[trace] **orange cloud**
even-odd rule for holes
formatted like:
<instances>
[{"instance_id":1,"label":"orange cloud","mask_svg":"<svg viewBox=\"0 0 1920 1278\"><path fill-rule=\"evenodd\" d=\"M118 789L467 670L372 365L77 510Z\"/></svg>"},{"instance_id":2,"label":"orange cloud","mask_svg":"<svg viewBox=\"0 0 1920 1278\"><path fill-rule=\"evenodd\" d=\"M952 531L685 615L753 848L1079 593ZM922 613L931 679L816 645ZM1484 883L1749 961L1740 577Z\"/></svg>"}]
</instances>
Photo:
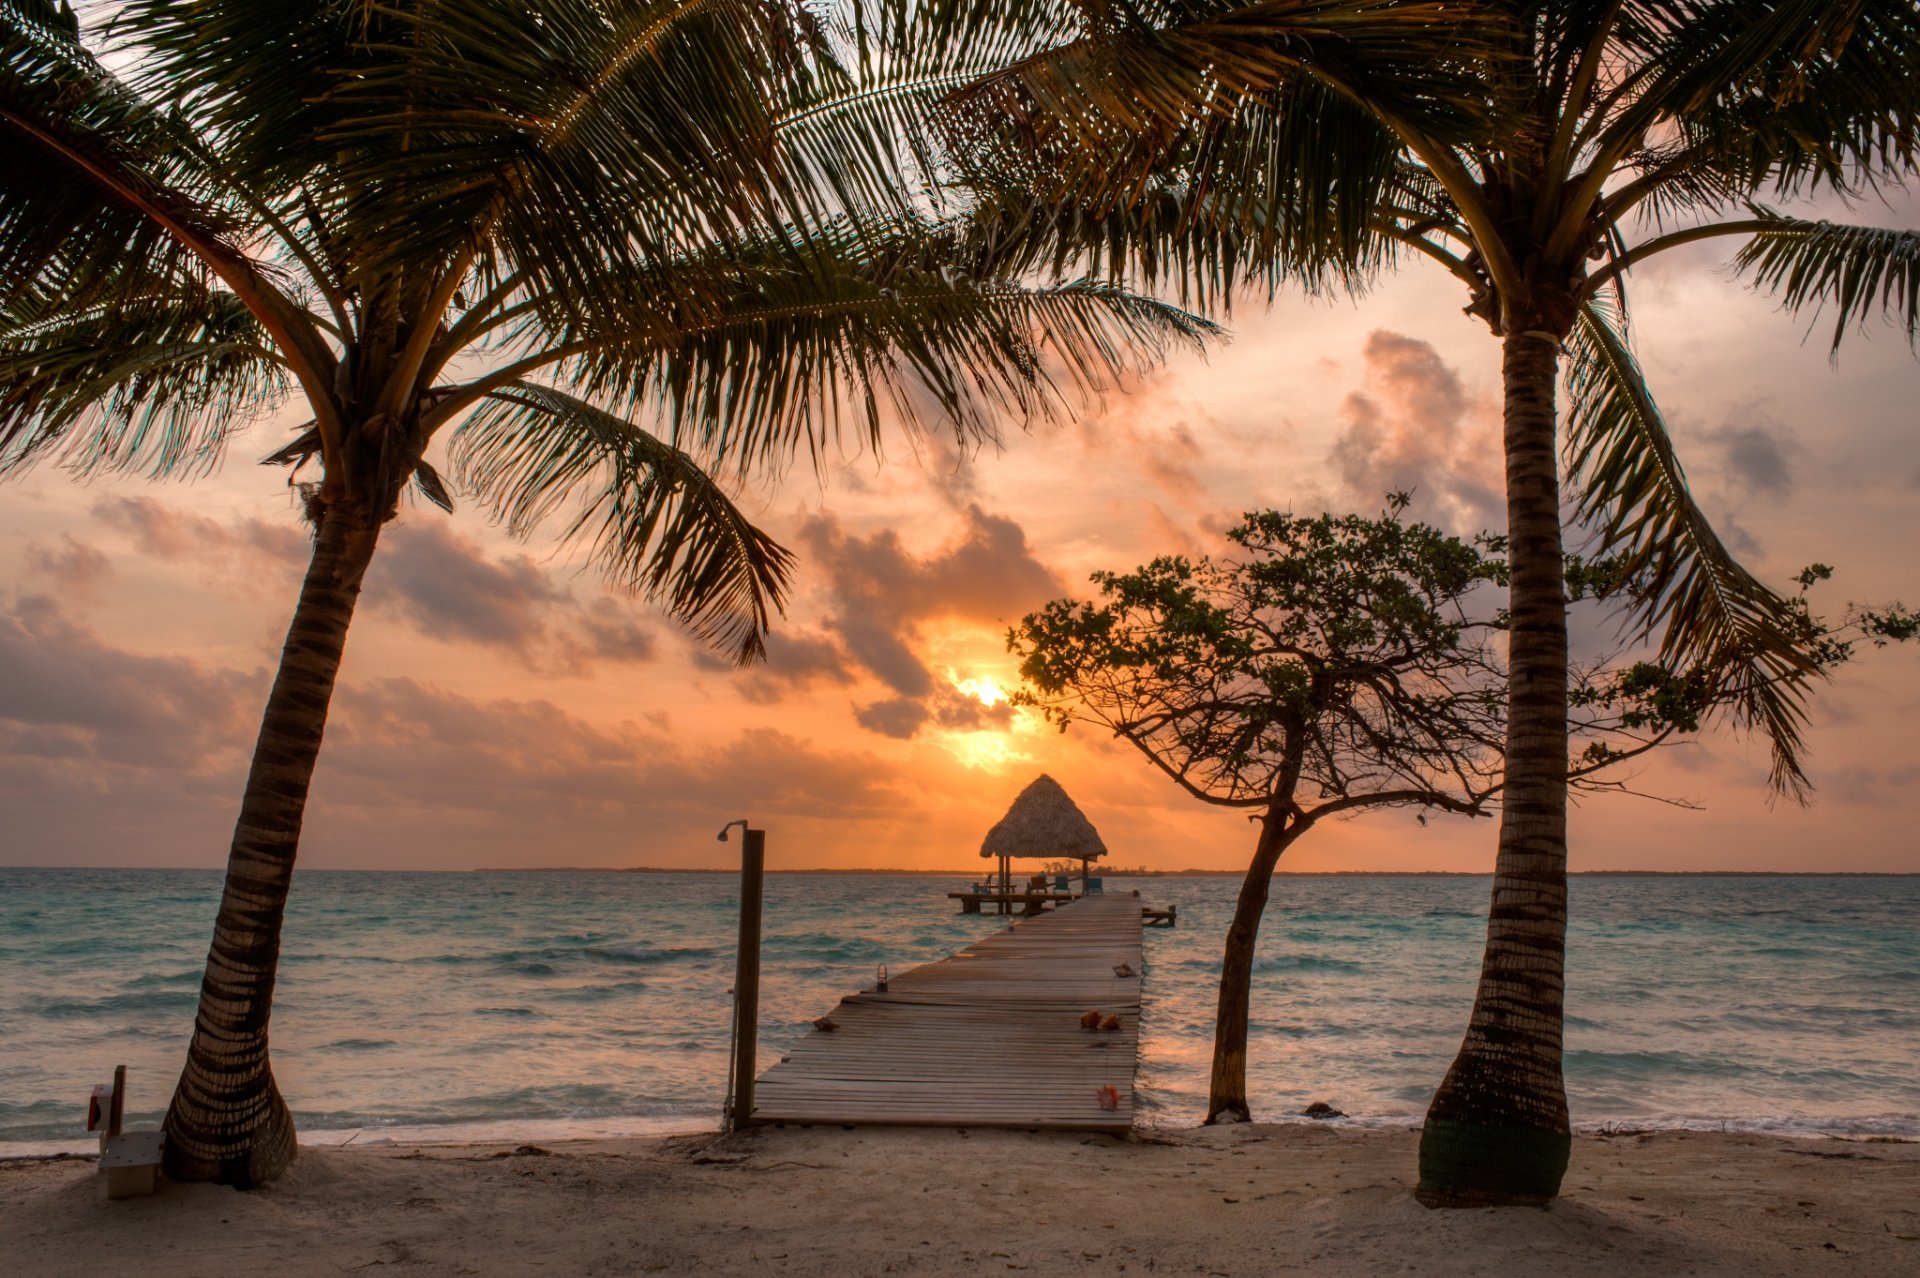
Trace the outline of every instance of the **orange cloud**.
<instances>
[{"instance_id":1,"label":"orange cloud","mask_svg":"<svg viewBox=\"0 0 1920 1278\"><path fill-rule=\"evenodd\" d=\"M1428 342L1379 329L1368 335L1363 349L1368 390L1349 393L1343 408L1347 424L1329 456L1353 496L1369 508L1388 492L1412 492L1415 496L1414 512L1463 535L1505 527L1499 436L1491 421L1478 418L1459 375Z\"/></svg>"}]
</instances>

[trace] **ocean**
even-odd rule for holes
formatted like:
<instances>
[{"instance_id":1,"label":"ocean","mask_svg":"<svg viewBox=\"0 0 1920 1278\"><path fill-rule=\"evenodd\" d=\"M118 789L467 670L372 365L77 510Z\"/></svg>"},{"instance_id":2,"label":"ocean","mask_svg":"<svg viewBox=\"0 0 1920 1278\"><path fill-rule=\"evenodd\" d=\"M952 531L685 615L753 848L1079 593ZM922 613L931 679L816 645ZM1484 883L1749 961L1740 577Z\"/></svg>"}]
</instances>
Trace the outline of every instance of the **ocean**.
<instances>
[{"instance_id":1,"label":"ocean","mask_svg":"<svg viewBox=\"0 0 1920 1278\"><path fill-rule=\"evenodd\" d=\"M290 903L272 1032L275 1071L306 1141L539 1139L695 1130L717 1126L725 1084L737 882L731 875L611 872L445 873L299 871ZM1577 876L1572 882L1566 1072L1575 1127L1673 1127L1920 1136L1920 877ZM1250 1091L1257 1119L1278 1120L1325 1100L1361 1124L1415 1124L1458 1044L1473 993L1490 882L1484 876L1280 876L1261 932L1252 1016ZM184 1057L220 883L216 871L0 868L0 1155L83 1149L88 1090L128 1064L130 1119L157 1122ZM763 1066L884 962L894 973L953 952L1002 922L958 913L944 894L966 880L936 876L807 874L767 879L760 1056ZM1146 1124L1188 1126L1203 1116L1219 952L1238 881L1223 877L1108 879L1108 891L1139 889L1146 904L1178 906L1179 927L1148 930L1139 1107Z\"/></svg>"}]
</instances>

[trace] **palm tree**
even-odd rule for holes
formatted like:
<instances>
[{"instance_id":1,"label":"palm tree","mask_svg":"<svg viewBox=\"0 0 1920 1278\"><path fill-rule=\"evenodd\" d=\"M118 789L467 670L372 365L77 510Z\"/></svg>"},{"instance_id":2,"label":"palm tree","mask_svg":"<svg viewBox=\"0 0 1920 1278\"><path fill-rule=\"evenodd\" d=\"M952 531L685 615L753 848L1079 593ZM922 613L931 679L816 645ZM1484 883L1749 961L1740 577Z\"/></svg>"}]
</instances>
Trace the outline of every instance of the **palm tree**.
<instances>
[{"instance_id":1,"label":"palm tree","mask_svg":"<svg viewBox=\"0 0 1920 1278\"><path fill-rule=\"evenodd\" d=\"M1913 338L1920 329L1920 235L1792 217L1768 204L1822 194L1853 197L1911 177L1920 136L1920 12L1907 0L1575 0L1430 4L1384 0L1160 0L1104 7L1040 0L989 5L949 0L936 13L1009 62L950 98L945 143L1031 255L1176 287L1205 304L1247 284L1352 285L1414 253L1454 274L1501 345L1513 628L1503 806L1483 974L1463 1046L1433 1100L1421 1142L1420 1200L1432 1206L1541 1201L1557 1194L1570 1143L1561 1061L1566 903L1567 644L1562 579L1562 465L1577 521L1647 587L1626 618L1672 669L1710 669L1732 721L1769 737L1775 787L1805 797L1799 737L1817 657L1799 640L1790 603L1738 565L1689 494L1676 449L1629 344L1625 287L1632 266L1711 237L1737 242L1736 268L1795 312L1830 307L1836 344L1850 325L1889 315ZM1555 393L1564 371L1570 404L1562 433Z\"/></svg>"},{"instance_id":2,"label":"palm tree","mask_svg":"<svg viewBox=\"0 0 1920 1278\"><path fill-rule=\"evenodd\" d=\"M315 470L301 491L314 545L247 777L188 1059L165 1122L167 1174L251 1186L275 1177L294 1155L294 1126L270 1071L267 1034L283 915L309 786L354 605L381 534L409 490L450 510L449 487L426 453L443 434L457 486L517 534L557 520L615 582L640 590L743 664L757 658L792 559L728 500L724 476L828 444L843 423L874 439L886 414L989 433L999 413L1046 414L1172 341L1197 340L1208 324L1098 282L1036 286L962 227L935 222L893 191L881 154L889 117L873 111L815 12L774 0L407 0L383 7L338 0L128 0L112 18L110 63L87 49L71 10L50 0L0 0L0 473L51 460L77 471L191 476L210 468L249 419L297 394L312 418L268 460ZM662 437L636 423L645 408L667 423Z\"/></svg>"}]
</instances>

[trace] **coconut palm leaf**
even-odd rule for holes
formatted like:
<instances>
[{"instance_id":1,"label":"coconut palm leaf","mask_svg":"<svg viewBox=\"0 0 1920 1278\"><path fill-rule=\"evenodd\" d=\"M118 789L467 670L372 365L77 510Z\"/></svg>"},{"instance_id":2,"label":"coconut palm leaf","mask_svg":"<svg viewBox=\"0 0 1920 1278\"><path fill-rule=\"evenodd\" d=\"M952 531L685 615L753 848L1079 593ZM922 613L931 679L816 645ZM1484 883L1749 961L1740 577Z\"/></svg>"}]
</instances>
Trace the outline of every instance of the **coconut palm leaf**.
<instances>
[{"instance_id":1,"label":"coconut palm leaf","mask_svg":"<svg viewBox=\"0 0 1920 1278\"><path fill-rule=\"evenodd\" d=\"M1309 79L1352 101L1365 101L1374 117L1398 120L1434 137L1463 142L1484 136L1489 128L1484 89L1466 70L1475 56L1497 56L1497 26L1488 12L1458 6L1378 3L1374 0L1272 0L1251 4L1174 4L1154 13L1080 9L1076 35L951 97L957 127L967 132L1008 132L1031 149L1082 153L1085 162L1070 175L1079 180L1106 169L1116 139L1173 132L1211 114L1232 115L1246 98L1268 94L1293 81ZM1301 160L1326 164L1309 149Z\"/></svg>"},{"instance_id":2,"label":"coconut palm leaf","mask_svg":"<svg viewBox=\"0 0 1920 1278\"><path fill-rule=\"evenodd\" d=\"M1920 342L1920 233L1781 217L1769 210L1758 209L1762 221L1768 223L1744 245L1735 260L1735 268L1751 274L1757 287L1777 294L1790 311L1834 309L1833 349L1837 351L1849 326L1881 318L1903 328L1910 343Z\"/></svg>"},{"instance_id":3,"label":"coconut palm leaf","mask_svg":"<svg viewBox=\"0 0 1920 1278\"><path fill-rule=\"evenodd\" d=\"M961 181L974 203L974 217L1040 270L1078 271L1174 294L1184 305L1229 310L1235 291L1250 286L1272 295L1287 281L1313 292L1356 287L1396 249L1376 211L1406 174L1398 141L1366 112L1319 82L1298 78L1241 101L1235 109L1194 117L1167 131L1119 134L1093 145L1081 137L1062 163L1009 159L990 146L973 155Z\"/></svg>"},{"instance_id":4,"label":"coconut palm leaf","mask_svg":"<svg viewBox=\"0 0 1920 1278\"><path fill-rule=\"evenodd\" d=\"M1492 11L1469 6L1360 0L1263 0L1238 4L1205 0L1137 6L1050 5L1066 38L969 91L984 97L1013 88L1012 103L1024 102L1065 124L1076 111L1087 124L1103 118L1142 124L1214 109L1230 109L1239 95L1260 92L1305 71L1327 83L1363 91L1383 108L1396 107L1436 124L1447 118L1477 134L1483 124L1484 89L1464 68L1472 56L1493 54L1502 23ZM975 5L945 6L950 21L977 22ZM1024 16L1032 7L1015 3L1009 11Z\"/></svg>"},{"instance_id":5,"label":"coconut palm leaf","mask_svg":"<svg viewBox=\"0 0 1920 1278\"><path fill-rule=\"evenodd\" d=\"M525 536L555 517L564 521L563 540L586 543L591 558L611 580L655 599L702 639L726 648L743 665L761 659L772 612L780 610L793 557L751 523L695 458L622 418L556 388L520 383L496 389L450 438L450 450L457 480L516 535Z\"/></svg>"},{"instance_id":6,"label":"coconut palm leaf","mask_svg":"<svg viewBox=\"0 0 1920 1278\"><path fill-rule=\"evenodd\" d=\"M673 440L737 470L778 464L801 448L818 460L850 427L864 446L877 448L889 419L916 429L943 425L970 439L995 438L1003 414L1043 419L1129 374L1176 345L1195 346L1220 330L1183 309L1094 279L1037 284L1024 276L1025 260L973 223L947 225L906 219L884 225L844 223L813 237L811 251L797 251L777 238L675 264L700 306L638 317L634 323L544 330L544 317L531 312L509 344L570 355L557 371L567 388L618 413L661 412ZM484 378L434 411L451 420L487 382Z\"/></svg>"},{"instance_id":7,"label":"coconut palm leaf","mask_svg":"<svg viewBox=\"0 0 1920 1278\"><path fill-rule=\"evenodd\" d=\"M490 0L449 0L408 10L365 10L313 0L272 0L285 24L265 21L252 0L213 0L190 11L162 0L139 0L126 24L160 54L151 74L223 139L222 154L249 173L266 173L316 206L335 237L357 245L352 268L361 276L436 259L450 275L441 297L481 295L507 273L523 275L530 296L556 319L634 304L677 305L670 263L710 246L830 221L862 202L899 211L910 199L894 182L899 112L838 66L828 39L810 11L771 0L649 0L611 7L586 0L544 0L527 11ZM309 32L313 53L288 59L286 29ZM458 279L469 260L495 269L475 286ZM218 34L219 57L204 56L210 30Z\"/></svg>"},{"instance_id":8,"label":"coconut palm leaf","mask_svg":"<svg viewBox=\"0 0 1920 1278\"><path fill-rule=\"evenodd\" d=\"M216 465L229 436L286 394L286 379L257 320L230 294L184 280L82 308L47 297L17 299L0 314L0 476L49 457L75 472L138 471L155 477L196 476Z\"/></svg>"},{"instance_id":9,"label":"coconut palm leaf","mask_svg":"<svg viewBox=\"0 0 1920 1278\"><path fill-rule=\"evenodd\" d=\"M1566 460L1577 491L1577 515L1594 530L1598 550L1622 558L1622 572L1636 584L1628 617L1644 634L1660 634L1661 661L1675 669L1708 669L1724 688L1736 722L1763 730L1771 743L1774 786L1799 796L1807 781L1799 760L1808 682L1818 671L1812 655L1796 641L1802 630L1799 610L1748 573L1727 549L1690 493L1670 432L1622 333L1604 305L1589 302L1568 342Z\"/></svg>"},{"instance_id":10,"label":"coconut palm leaf","mask_svg":"<svg viewBox=\"0 0 1920 1278\"><path fill-rule=\"evenodd\" d=\"M38 292L88 306L122 288L147 289L151 276L169 277L181 271L189 240L201 241L211 253L237 259L234 221L207 198L205 176L177 146L174 124L132 93L79 44L72 30L48 18L45 0L0 0L0 304Z\"/></svg>"},{"instance_id":11,"label":"coconut palm leaf","mask_svg":"<svg viewBox=\"0 0 1920 1278\"><path fill-rule=\"evenodd\" d=\"M1783 197L1823 186L1854 192L1909 171L1920 132L1914 89L1920 72L1920 16L1908 0L1784 0L1759 7L1734 0L1696 0L1679 4L1623 6L1622 43L1644 61L1645 73L1634 86L1633 100L1608 122L1618 134L1670 126L1684 148L1719 170L1735 186L1752 193L1768 187Z\"/></svg>"}]
</instances>

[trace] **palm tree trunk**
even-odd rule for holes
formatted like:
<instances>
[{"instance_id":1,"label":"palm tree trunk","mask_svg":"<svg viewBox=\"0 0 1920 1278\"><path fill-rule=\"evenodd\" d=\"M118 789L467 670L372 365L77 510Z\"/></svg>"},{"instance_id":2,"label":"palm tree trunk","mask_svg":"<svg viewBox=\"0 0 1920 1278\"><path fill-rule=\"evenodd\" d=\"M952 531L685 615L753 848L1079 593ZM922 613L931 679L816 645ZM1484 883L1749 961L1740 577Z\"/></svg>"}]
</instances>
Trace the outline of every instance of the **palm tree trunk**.
<instances>
[{"instance_id":1,"label":"palm tree trunk","mask_svg":"<svg viewBox=\"0 0 1920 1278\"><path fill-rule=\"evenodd\" d=\"M1269 898L1271 876L1283 852L1299 834L1301 826L1286 813L1270 811L1265 816L1255 855L1240 889L1236 909L1227 934L1219 990L1213 1058L1206 1123L1251 1121L1246 1079L1251 982L1258 931Z\"/></svg>"},{"instance_id":2,"label":"palm tree trunk","mask_svg":"<svg viewBox=\"0 0 1920 1278\"><path fill-rule=\"evenodd\" d=\"M380 520L368 507L341 503L322 514L312 557L263 718L234 836L188 1058L165 1119L165 1173L174 1180L214 1181L245 1188L271 1181L292 1161L296 1150L293 1120L271 1077L267 1036L283 920L310 783L354 606L378 537Z\"/></svg>"},{"instance_id":3,"label":"palm tree trunk","mask_svg":"<svg viewBox=\"0 0 1920 1278\"><path fill-rule=\"evenodd\" d=\"M1508 728L1502 816L1484 960L1476 999L1463 1045L1431 1103L1422 1135L1418 1200L1430 1207L1544 1202L1557 1195L1569 1156L1570 1140L1562 1067L1566 893L1567 645L1555 421L1558 346L1543 333L1519 331L1503 338L1504 423L1511 567L1511 614Z\"/></svg>"}]
</instances>

